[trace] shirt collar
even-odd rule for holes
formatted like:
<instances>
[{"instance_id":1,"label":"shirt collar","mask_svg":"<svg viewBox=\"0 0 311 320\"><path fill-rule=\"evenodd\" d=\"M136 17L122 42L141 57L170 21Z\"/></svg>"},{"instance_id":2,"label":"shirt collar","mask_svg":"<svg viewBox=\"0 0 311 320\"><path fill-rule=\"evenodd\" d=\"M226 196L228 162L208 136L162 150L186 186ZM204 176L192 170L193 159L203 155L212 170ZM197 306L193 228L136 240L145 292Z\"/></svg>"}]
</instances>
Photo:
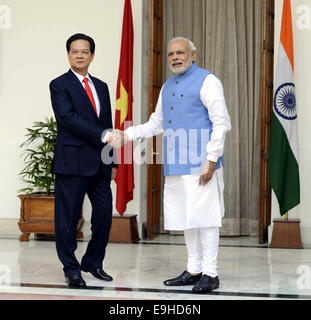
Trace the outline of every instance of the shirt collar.
<instances>
[{"instance_id":1,"label":"shirt collar","mask_svg":"<svg viewBox=\"0 0 311 320\"><path fill-rule=\"evenodd\" d=\"M76 72L72 69L71 70L77 77L82 84L83 84L83 80L85 77ZM86 77L88 80L89 83L90 81L93 85L93 83L90 77L89 72L86 76Z\"/></svg>"}]
</instances>

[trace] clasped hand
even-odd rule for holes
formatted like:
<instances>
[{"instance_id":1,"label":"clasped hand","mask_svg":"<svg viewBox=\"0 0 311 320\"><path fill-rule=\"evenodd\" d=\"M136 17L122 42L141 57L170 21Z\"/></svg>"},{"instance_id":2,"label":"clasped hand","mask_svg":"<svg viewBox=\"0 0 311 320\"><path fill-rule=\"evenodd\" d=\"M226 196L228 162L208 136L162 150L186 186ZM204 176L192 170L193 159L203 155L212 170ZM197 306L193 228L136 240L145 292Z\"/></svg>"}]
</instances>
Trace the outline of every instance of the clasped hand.
<instances>
[{"instance_id":1,"label":"clasped hand","mask_svg":"<svg viewBox=\"0 0 311 320\"><path fill-rule=\"evenodd\" d=\"M111 146L114 148L119 148L121 147L129 141L127 134L123 131L116 129L108 133L108 136L106 142Z\"/></svg>"}]
</instances>

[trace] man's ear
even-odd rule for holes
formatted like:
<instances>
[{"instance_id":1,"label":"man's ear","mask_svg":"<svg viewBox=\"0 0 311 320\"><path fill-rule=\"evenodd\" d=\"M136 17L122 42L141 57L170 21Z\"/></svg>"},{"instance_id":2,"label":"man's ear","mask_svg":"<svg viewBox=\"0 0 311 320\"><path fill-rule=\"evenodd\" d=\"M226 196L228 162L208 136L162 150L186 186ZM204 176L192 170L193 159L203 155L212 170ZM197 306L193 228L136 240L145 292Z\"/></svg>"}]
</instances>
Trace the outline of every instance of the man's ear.
<instances>
[{"instance_id":1,"label":"man's ear","mask_svg":"<svg viewBox=\"0 0 311 320\"><path fill-rule=\"evenodd\" d=\"M193 51L191 55L192 55L192 62L194 62L196 58L196 51Z\"/></svg>"}]
</instances>

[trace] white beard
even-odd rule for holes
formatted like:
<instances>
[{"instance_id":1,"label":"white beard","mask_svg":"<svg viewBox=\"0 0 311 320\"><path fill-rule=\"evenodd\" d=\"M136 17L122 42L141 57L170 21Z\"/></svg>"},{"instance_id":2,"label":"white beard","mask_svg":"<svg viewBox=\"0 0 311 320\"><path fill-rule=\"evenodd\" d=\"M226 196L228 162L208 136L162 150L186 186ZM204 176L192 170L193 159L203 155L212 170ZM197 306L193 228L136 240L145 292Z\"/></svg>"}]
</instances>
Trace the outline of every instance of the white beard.
<instances>
[{"instance_id":1,"label":"white beard","mask_svg":"<svg viewBox=\"0 0 311 320\"><path fill-rule=\"evenodd\" d=\"M190 56L188 60L189 61L184 62L180 61L177 61L177 62L182 63L182 66L175 68L173 67L173 63L177 63L176 62L176 61L171 63L170 65L169 63L169 67L172 72L178 75L180 75L187 71L191 66L192 64L192 57Z\"/></svg>"}]
</instances>

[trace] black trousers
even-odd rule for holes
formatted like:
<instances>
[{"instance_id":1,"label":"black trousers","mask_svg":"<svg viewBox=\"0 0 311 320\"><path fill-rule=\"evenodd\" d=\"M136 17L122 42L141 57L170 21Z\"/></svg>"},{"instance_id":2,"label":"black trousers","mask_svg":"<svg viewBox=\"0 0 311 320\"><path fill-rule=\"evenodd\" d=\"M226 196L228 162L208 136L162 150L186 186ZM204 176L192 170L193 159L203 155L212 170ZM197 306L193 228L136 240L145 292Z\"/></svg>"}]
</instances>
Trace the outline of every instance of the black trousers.
<instances>
[{"instance_id":1,"label":"black trousers","mask_svg":"<svg viewBox=\"0 0 311 320\"><path fill-rule=\"evenodd\" d=\"M64 267L63 269L66 277L81 274L80 265L76 258L74 253L77 247L76 232L77 234L77 227L85 195L87 194L92 206L91 225L92 235L85 253L81 261L81 267L102 268L102 263L104 259L112 221L112 194L110 186L111 181L109 177L105 176L102 165L96 175L89 177L64 175L58 174L55 175L55 233L57 254Z\"/></svg>"}]
</instances>

